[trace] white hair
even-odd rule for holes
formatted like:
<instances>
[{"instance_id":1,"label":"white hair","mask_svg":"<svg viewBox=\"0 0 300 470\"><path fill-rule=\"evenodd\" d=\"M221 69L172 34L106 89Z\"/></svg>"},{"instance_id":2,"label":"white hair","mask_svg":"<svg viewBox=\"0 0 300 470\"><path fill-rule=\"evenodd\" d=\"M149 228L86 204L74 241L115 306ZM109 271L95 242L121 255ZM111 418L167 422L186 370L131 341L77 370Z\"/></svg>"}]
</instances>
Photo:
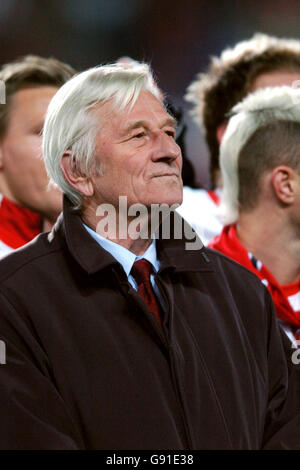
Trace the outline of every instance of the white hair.
<instances>
[{"instance_id":1,"label":"white hair","mask_svg":"<svg viewBox=\"0 0 300 470\"><path fill-rule=\"evenodd\" d=\"M236 222L239 212L239 204L238 200L239 194L238 163L239 156L242 149L251 136L261 127L271 122L282 120L300 122L300 89L287 86L277 86L260 89L250 94L239 103L233 107L232 112L233 116L230 119L222 140L220 148L220 165L223 182L223 188L219 213L224 224L230 224Z\"/></svg>"},{"instance_id":2,"label":"white hair","mask_svg":"<svg viewBox=\"0 0 300 470\"><path fill-rule=\"evenodd\" d=\"M148 65L143 63L138 63L126 68L120 64L104 65L92 68L77 75L61 87L50 102L46 116L43 133L43 155L47 172L50 179L69 197L76 209L81 208L82 194L67 182L60 167L62 156L66 151L70 151L74 166L88 176L94 163L95 145L96 136L101 126L101 122L89 111L97 105L101 106L109 100L112 100L112 110L122 110L127 106L133 106L142 90L147 90L160 100L162 99L161 93L154 81Z\"/></svg>"},{"instance_id":3,"label":"white hair","mask_svg":"<svg viewBox=\"0 0 300 470\"><path fill-rule=\"evenodd\" d=\"M233 65L243 59L249 60L262 54L271 49L277 50L294 52L300 55L300 42L298 39L288 38L279 38L261 33L255 33L251 39L242 41L238 43L232 48L226 48L222 53L219 60L216 57L216 61L225 62L229 65Z\"/></svg>"}]
</instances>

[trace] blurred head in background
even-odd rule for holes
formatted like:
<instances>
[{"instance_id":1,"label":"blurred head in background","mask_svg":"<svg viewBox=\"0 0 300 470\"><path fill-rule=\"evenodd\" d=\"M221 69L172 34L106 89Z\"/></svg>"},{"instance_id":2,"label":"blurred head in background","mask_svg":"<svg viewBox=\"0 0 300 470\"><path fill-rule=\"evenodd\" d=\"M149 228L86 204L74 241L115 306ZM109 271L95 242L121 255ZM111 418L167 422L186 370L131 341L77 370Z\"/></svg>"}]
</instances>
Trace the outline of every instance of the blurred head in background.
<instances>
[{"instance_id":1,"label":"blurred head in background","mask_svg":"<svg viewBox=\"0 0 300 470\"><path fill-rule=\"evenodd\" d=\"M14 62L3 65L0 71L0 80L5 84L6 103L0 105L0 193L14 203L38 213L44 218L50 221L55 220L61 209L61 192L55 187L48 187L48 181L41 152L42 132L45 116L49 102L60 87L76 73L70 66L55 59L29 55Z\"/></svg>"},{"instance_id":2,"label":"blurred head in background","mask_svg":"<svg viewBox=\"0 0 300 470\"><path fill-rule=\"evenodd\" d=\"M230 119L220 147L220 165L223 183L223 191L221 201L221 208L226 224L236 223L240 218L242 214L254 215L252 223L254 227L260 216L269 227L277 218L286 227L297 226L297 238L300 234L300 213L299 209L300 195L300 90L285 86L260 89L250 94L240 103L235 106L232 111L233 115ZM258 211L259 207L264 207L263 211Z\"/></svg>"},{"instance_id":3,"label":"blurred head in background","mask_svg":"<svg viewBox=\"0 0 300 470\"><path fill-rule=\"evenodd\" d=\"M210 154L210 174L212 187L221 186L221 182L219 166L219 147L228 122L228 115L232 107L239 102L251 92L263 87L286 85L297 87L300 83L300 41L291 39L280 39L263 34L255 34L250 40L239 42L235 47L224 50L219 57L212 57L207 73L200 73L187 89L186 100L193 104L192 114L204 133Z\"/></svg>"}]
</instances>

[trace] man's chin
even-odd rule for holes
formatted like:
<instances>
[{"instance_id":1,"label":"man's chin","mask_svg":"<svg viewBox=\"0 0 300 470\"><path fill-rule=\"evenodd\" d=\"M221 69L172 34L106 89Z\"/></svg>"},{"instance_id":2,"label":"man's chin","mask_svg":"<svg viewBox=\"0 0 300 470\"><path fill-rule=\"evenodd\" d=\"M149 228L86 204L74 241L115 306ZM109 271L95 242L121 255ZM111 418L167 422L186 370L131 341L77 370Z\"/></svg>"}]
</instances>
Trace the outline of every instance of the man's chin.
<instances>
[{"instance_id":1,"label":"man's chin","mask_svg":"<svg viewBox=\"0 0 300 470\"><path fill-rule=\"evenodd\" d=\"M170 192L166 194L163 194L159 199L158 204L166 204L170 206L177 205L179 205L178 206L182 204L183 198L182 191L174 192Z\"/></svg>"},{"instance_id":2,"label":"man's chin","mask_svg":"<svg viewBox=\"0 0 300 470\"><path fill-rule=\"evenodd\" d=\"M166 184L162 187L160 191L156 191L151 194L151 192L149 192L149 200L151 197L151 204L155 204L172 206L176 204L177 206L181 205L183 200L183 196L182 187L175 187L171 187Z\"/></svg>"},{"instance_id":3,"label":"man's chin","mask_svg":"<svg viewBox=\"0 0 300 470\"><path fill-rule=\"evenodd\" d=\"M165 197L167 198L163 198L151 199L151 200L147 205L148 207L155 206L167 206L175 210L176 207L172 207L175 206L180 206L182 203L182 198L175 198Z\"/></svg>"}]
</instances>

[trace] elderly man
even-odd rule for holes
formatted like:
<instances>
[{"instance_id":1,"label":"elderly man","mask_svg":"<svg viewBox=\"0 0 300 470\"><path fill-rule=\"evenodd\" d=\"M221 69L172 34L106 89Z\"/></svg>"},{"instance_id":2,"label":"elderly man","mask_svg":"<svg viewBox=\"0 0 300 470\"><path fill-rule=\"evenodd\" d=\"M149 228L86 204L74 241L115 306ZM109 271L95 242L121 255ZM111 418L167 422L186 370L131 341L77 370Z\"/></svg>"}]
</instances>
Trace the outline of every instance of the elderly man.
<instances>
[{"instance_id":1,"label":"elderly man","mask_svg":"<svg viewBox=\"0 0 300 470\"><path fill-rule=\"evenodd\" d=\"M49 59L29 55L14 62L3 65L0 71L1 84L5 87L5 103L0 104L0 257L27 243L42 231L46 231L51 228L61 210L62 202L61 193L58 188L48 187L48 180L41 154L41 148L42 140L41 133L48 104L60 86L73 76L75 72L71 67L55 59Z\"/></svg>"},{"instance_id":2,"label":"elderly man","mask_svg":"<svg viewBox=\"0 0 300 470\"><path fill-rule=\"evenodd\" d=\"M232 107L253 91L270 86L299 84L300 76L300 41L291 39L281 39L263 34L255 34L251 39L237 43L233 48L226 48L219 57L212 57L207 73L200 73L189 86L186 95L186 100L193 104L192 113L197 123L203 131L209 151L210 161L211 190L195 189L185 186L184 191L183 203L178 211L197 231L205 245L222 230L222 223L218 216L218 210L222 188L222 182L219 166L219 147L228 122L228 114Z\"/></svg>"},{"instance_id":3,"label":"elderly man","mask_svg":"<svg viewBox=\"0 0 300 470\"><path fill-rule=\"evenodd\" d=\"M225 226L221 234L211 241L210 246L233 258L255 273L268 288L273 298L277 314L287 335L294 341L300 338L300 239L299 235L300 219L299 203L300 191L300 90L284 86L259 90L249 96L233 108L234 115L230 120L221 145L220 160L224 185L220 208L223 213Z\"/></svg>"},{"instance_id":4,"label":"elderly man","mask_svg":"<svg viewBox=\"0 0 300 470\"><path fill-rule=\"evenodd\" d=\"M207 250L196 243L193 249L187 249L186 239L178 236L181 219L172 213L161 219L161 225L154 235L145 229L152 227L152 207L159 205L173 206L182 199L181 152L175 141L175 123L162 104L161 97L146 65L140 64L127 70L119 65L101 66L79 74L62 87L51 101L45 122L43 147L47 171L64 193L63 212L51 233L43 234L22 250L6 257L0 264L0 339L6 347L6 362L0 366L0 393L3 404L0 423L0 447L16 449L222 449L299 448L299 419L287 405L288 372L281 339L269 293L255 275L214 251ZM130 229L137 206L141 212L135 231ZM108 217L107 224L102 224L109 211L116 214L115 226ZM120 198L126 198L129 213L120 209ZM170 221L170 231L160 230L165 220Z\"/></svg>"}]
</instances>

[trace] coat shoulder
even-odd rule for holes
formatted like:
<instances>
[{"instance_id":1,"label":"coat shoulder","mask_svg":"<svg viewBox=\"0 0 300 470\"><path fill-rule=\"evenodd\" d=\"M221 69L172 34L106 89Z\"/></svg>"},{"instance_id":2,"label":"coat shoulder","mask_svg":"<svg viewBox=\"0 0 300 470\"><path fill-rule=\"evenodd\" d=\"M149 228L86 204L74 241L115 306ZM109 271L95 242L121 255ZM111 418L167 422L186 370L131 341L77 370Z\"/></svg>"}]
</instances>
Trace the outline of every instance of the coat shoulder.
<instances>
[{"instance_id":1,"label":"coat shoulder","mask_svg":"<svg viewBox=\"0 0 300 470\"><path fill-rule=\"evenodd\" d=\"M54 243L49 233L42 233L26 245L4 256L0 261L0 283L4 282L8 279L13 277L17 273L23 270L24 268L34 264L36 260L50 255L55 252L60 251L60 247L58 243Z\"/></svg>"},{"instance_id":2,"label":"coat shoulder","mask_svg":"<svg viewBox=\"0 0 300 470\"><path fill-rule=\"evenodd\" d=\"M263 286L264 287L260 279L256 275L256 274L252 272L248 269L239 263L229 257L218 251L210 248L204 248L205 252L212 261L217 268L240 279L243 282L247 282L247 280L256 283L259 287Z\"/></svg>"}]
</instances>

